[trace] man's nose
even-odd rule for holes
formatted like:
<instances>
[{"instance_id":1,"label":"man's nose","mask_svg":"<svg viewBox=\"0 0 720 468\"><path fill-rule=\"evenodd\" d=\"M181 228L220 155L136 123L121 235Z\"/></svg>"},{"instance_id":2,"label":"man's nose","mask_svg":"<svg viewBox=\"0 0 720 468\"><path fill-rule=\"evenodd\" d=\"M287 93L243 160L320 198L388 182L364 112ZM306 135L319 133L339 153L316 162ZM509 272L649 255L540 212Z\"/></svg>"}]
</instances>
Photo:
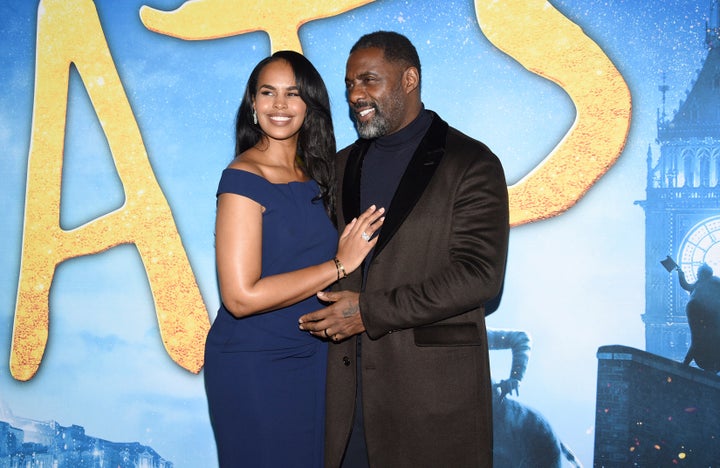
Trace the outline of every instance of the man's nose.
<instances>
[{"instance_id":1,"label":"man's nose","mask_svg":"<svg viewBox=\"0 0 720 468\"><path fill-rule=\"evenodd\" d=\"M366 97L365 90L360 86L354 86L347 90L347 96L348 100L351 104L355 104L358 101Z\"/></svg>"}]
</instances>

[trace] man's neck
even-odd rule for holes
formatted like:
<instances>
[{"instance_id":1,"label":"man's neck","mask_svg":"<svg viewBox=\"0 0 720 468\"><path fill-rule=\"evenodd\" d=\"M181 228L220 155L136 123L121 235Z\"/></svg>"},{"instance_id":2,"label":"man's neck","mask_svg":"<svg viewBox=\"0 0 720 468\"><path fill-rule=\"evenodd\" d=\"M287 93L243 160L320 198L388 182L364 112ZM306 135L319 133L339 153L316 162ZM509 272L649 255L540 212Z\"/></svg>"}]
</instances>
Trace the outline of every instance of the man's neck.
<instances>
[{"instance_id":1,"label":"man's neck","mask_svg":"<svg viewBox=\"0 0 720 468\"><path fill-rule=\"evenodd\" d=\"M409 141L419 138L425 133L430 124L432 118L431 114L422 108L415 118L409 122L403 127L397 131L387 135L378 138L374 141L374 145L379 149L389 149L389 147L394 147L405 144Z\"/></svg>"}]
</instances>

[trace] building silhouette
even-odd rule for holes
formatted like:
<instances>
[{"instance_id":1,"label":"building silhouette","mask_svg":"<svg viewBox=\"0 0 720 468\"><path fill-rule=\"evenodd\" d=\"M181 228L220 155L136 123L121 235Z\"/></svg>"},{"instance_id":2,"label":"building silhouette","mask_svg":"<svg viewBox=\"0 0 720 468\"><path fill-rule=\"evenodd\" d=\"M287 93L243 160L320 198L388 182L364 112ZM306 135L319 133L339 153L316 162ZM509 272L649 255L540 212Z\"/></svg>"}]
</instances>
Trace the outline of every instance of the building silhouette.
<instances>
[{"instance_id":1,"label":"building silhouette","mask_svg":"<svg viewBox=\"0 0 720 468\"><path fill-rule=\"evenodd\" d=\"M173 463L164 459L152 448L136 442L122 443L104 440L86 435L83 427L76 425L65 427L54 421L38 421L14 416L10 410L0 404L0 468L102 468L106 467L121 468L173 468Z\"/></svg>"},{"instance_id":2,"label":"building silhouette","mask_svg":"<svg viewBox=\"0 0 720 468\"><path fill-rule=\"evenodd\" d=\"M600 347L597 354L598 371L595 426L594 467L667 467L671 466L700 467L716 467L720 458L720 376L647 352L620 345Z\"/></svg>"},{"instance_id":3,"label":"building silhouette","mask_svg":"<svg viewBox=\"0 0 720 468\"><path fill-rule=\"evenodd\" d=\"M645 324L646 350L670 359L682 361L689 347L691 339L685 311L688 295L679 285L676 272L669 273L659 262L669 255L684 272L688 281L694 283L698 266L705 262L720 273L720 0L714 0L710 12L710 20L706 22L706 37L707 55L702 66L675 114L669 119L665 113L665 94L668 88L664 83L660 88L663 94L663 109L658 112L657 131L658 156L648 149L646 199L637 202L645 211L645 311L642 317Z\"/></svg>"}]
</instances>

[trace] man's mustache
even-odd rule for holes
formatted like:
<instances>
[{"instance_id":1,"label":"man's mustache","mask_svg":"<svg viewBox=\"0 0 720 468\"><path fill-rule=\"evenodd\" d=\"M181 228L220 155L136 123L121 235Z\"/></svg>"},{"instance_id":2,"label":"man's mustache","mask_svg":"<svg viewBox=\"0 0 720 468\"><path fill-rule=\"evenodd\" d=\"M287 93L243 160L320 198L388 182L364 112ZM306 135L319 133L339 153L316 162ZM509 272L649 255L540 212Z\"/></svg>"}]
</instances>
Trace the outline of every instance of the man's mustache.
<instances>
[{"instance_id":1,"label":"man's mustache","mask_svg":"<svg viewBox=\"0 0 720 468\"><path fill-rule=\"evenodd\" d=\"M377 105L375 102L365 101L356 101L352 106L353 110L356 112L363 108L371 107L377 111L378 109Z\"/></svg>"},{"instance_id":2,"label":"man's mustache","mask_svg":"<svg viewBox=\"0 0 720 468\"><path fill-rule=\"evenodd\" d=\"M352 114L353 118L357 120L360 110L371 108L375 110L376 115L380 114L379 113L379 108L375 102L367 101L358 101L351 105L352 110L353 110Z\"/></svg>"}]
</instances>

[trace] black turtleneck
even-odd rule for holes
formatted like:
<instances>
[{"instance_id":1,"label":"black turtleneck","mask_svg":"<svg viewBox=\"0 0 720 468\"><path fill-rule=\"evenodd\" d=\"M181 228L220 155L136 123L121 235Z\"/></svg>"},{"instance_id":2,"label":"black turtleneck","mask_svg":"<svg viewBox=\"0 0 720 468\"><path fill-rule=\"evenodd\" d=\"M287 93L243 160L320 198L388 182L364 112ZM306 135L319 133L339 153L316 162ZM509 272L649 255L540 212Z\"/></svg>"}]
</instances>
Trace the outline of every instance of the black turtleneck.
<instances>
[{"instance_id":1,"label":"black turtleneck","mask_svg":"<svg viewBox=\"0 0 720 468\"><path fill-rule=\"evenodd\" d=\"M388 210L393 197L401 179L420 142L432 123L432 114L423 108L417 117L408 125L397 132L378 138L371 143L362 163L360 188L361 212L373 204ZM362 406L362 367L361 338L356 341L356 362L357 370L355 412L351 434L341 468L369 468L369 464L364 433L364 418ZM363 281L361 289L363 291L369 270L363 267ZM372 259L373 251L364 260L365 265Z\"/></svg>"},{"instance_id":2,"label":"black turtleneck","mask_svg":"<svg viewBox=\"0 0 720 468\"><path fill-rule=\"evenodd\" d=\"M401 179L420 142L432 123L432 114L423 108L417 117L409 124L395 133L377 138L371 144L363 160L361 178L361 213L374 203L378 208L384 207L387 211Z\"/></svg>"}]
</instances>

